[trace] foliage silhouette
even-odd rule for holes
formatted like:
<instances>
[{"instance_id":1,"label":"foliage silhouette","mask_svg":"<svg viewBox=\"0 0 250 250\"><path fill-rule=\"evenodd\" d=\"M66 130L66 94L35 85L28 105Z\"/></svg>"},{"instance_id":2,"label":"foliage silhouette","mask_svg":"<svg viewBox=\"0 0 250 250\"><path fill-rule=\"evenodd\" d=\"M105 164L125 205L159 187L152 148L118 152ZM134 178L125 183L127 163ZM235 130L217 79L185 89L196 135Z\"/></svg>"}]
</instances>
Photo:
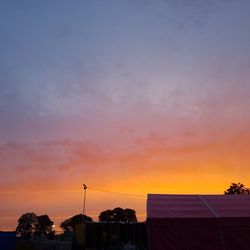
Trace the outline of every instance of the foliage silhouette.
<instances>
[{"instance_id":1,"label":"foliage silhouette","mask_svg":"<svg viewBox=\"0 0 250 250\"><path fill-rule=\"evenodd\" d=\"M224 194L250 194L250 193L249 189L245 188L245 185L244 185L240 183L231 183L230 187L225 191L224 190Z\"/></svg>"},{"instance_id":2,"label":"foliage silhouette","mask_svg":"<svg viewBox=\"0 0 250 250\"><path fill-rule=\"evenodd\" d=\"M55 233L53 230L53 225L54 225L53 221L51 221L48 215L40 215L42 216L37 216L37 223L35 225L35 235L40 236L44 236L48 238L52 238Z\"/></svg>"},{"instance_id":3,"label":"foliage silhouette","mask_svg":"<svg viewBox=\"0 0 250 250\"><path fill-rule=\"evenodd\" d=\"M91 217L85 215L79 214L77 215L70 217L72 218L67 219L60 224L60 227L65 231L63 232L67 232L74 231L74 229L77 223L84 221L88 222L92 222L93 221Z\"/></svg>"},{"instance_id":4,"label":"foliage silhouette","mask_svg":"<svg viewBox=\"0 0 250 250\"><path fill-rule=\"evenodd\" d=\"M26 213L21 216L18 220L18 225L16 229L16 234L22 238L28 239L32 236L43 236L48 238L52 238L53 237L55 233L52 229L54 224L50 219L48 215L44 215L38 216L34 213L30 213Z\"/></svg>"},{"instance_id":5,"label":"foliage silhouette","mask_svg":"<svg viewBox=\"0 0 250 250\"><path fill-rule=\"evenodd\" d=\"M23 238L28 239L33 235L34 235L35 231L35 226L37 223L37 218L36 214L32 212L33 213L26 213L21 216L18 220L18 225L16 229L16 231L17 235Z\"/></svg>"},{"instance_id":6,"label":"foliage silhouette","mask_svg":"<svg viewBox=\"0 0 250 250\"><path fill-rule=\"evenodd\" d=\"M116 208L112 210L106 210L100 213L99 217L99 221L107 221L124 222L137 222L136 212L135 210L126 208L127 209L123 209L119 207Z\"/></svg>"}]
</instances>

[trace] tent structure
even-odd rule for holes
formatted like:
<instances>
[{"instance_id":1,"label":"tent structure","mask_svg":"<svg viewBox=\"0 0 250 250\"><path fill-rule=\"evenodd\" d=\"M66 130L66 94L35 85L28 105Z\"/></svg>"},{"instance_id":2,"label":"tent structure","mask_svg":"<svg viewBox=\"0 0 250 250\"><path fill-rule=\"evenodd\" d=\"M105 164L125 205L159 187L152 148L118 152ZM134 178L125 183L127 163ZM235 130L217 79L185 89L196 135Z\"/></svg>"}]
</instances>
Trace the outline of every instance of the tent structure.
<instances>
[{"instance_id":1,"label":"tent structure","mask_svg":"<svg viewBox=\"0 0 250 250\"><path fill-rule=\"evenodd\" d=\"M150 250L239 250L250 250L250 195L172 195L148 194L147 205L147 222Z\"/></svg>"}]
</instances>

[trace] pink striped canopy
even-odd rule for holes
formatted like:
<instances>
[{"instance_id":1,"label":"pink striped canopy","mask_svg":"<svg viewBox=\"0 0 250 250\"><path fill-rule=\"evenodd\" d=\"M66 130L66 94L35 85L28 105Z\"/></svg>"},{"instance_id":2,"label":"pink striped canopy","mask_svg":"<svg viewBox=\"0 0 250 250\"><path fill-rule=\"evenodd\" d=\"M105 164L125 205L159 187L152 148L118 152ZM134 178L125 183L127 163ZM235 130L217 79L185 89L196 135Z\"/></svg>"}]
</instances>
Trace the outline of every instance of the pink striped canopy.
<instances>
[{"instance_id":1,"label":"pink striped canopy","mask_svg":"<svg viewBox=\"0 0 250 250\"><path fill-rule=\"evenodd\" d=\"M250 250L250 195L173 195L149 194L147 201L147 224L149 236L149 242L150 250L234 250L238 249L243 250Z\"/></svg>"},{"instance_id":2,"label":"pink striped canopy","mask_svg":"<svg viewBox=\"0 0 250 250\"><path fill-rule=\"evenodd\" d=\"M153 194L148 194L147 205L147 218L189 218L199 218L222 217L250 217L250 195L175 195Z\"/></svg>"}]
</instances>

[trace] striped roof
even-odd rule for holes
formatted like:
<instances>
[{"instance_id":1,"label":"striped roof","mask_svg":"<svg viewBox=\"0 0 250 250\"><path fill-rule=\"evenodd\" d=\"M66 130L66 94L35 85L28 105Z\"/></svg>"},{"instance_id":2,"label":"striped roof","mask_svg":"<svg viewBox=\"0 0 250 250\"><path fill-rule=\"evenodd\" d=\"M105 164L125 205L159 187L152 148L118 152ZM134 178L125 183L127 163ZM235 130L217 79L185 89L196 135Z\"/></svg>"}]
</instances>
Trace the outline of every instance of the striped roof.
<instances>
[{"instance_id":1,"label":"striped roof","mask_svg":"<svg viewBox=\"0 0 250 250\"><path fill-rule=\"evenodd\" d=\"M147 219L158 218L212 218L225 217L223 218L232 217L250 217L250 195L176 195L154 194L148 194L147 203Z\"/></svg>"}]
</instances>

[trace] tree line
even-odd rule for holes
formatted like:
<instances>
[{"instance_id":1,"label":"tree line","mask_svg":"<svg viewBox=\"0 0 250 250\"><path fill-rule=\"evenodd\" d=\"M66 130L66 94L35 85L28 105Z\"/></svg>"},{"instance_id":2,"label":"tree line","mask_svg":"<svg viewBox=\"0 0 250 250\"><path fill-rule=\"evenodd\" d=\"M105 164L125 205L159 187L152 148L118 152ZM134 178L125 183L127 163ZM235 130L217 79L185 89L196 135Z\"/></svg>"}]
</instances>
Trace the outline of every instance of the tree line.
<instances>
[{"instance_id":1,"label":"tree line","mask_svg":"<svg viewBox=\"0 0 250 250\"><path fill-rule=\"evenodd\" d=\"M50 219L48 215L41 215L37 216L34 212L30 213L26 213L21 216L18 220L18 225L16 229L17 235L22 238L28 239L33 236L44 237L49 239L54 238L55 234L54 226L54 222ZM100 213L99 218L99 222L137 222L136 211L128 208L125 209L118 207L111 210L106 210ZM93 220L92 218L86 215L81 214L77 214L61 222L60 226L65 233L74 231L76 225L80 222L92 222Z\"/></svg>"},{"instance_id":2,"label":"tree line","mask_svg":"<svg viewBox=\"0 0 250 250\"><path fill-rule=\"evenodd\" d=\"M26 213L21 216L18 220L18 225L16 229L17 236L28 239L32 236L36 236L50 238L55 237L54 224L51 220L48 215L39 215L39 216L32 212L33 213ZM124 209L118 207L113 209L104 211L100 213L99 218L99 222L137 222L136 211L128 208ZM77 214L61 222L60 226L65 233L74 231L75 227L78 223L83 221L92 223L93 219L87 215ZM243 184L239 183L232 183L229 187L224 193L225 195L250 194L250 190L246 188Z\"/></svg>"}]
</instances>

